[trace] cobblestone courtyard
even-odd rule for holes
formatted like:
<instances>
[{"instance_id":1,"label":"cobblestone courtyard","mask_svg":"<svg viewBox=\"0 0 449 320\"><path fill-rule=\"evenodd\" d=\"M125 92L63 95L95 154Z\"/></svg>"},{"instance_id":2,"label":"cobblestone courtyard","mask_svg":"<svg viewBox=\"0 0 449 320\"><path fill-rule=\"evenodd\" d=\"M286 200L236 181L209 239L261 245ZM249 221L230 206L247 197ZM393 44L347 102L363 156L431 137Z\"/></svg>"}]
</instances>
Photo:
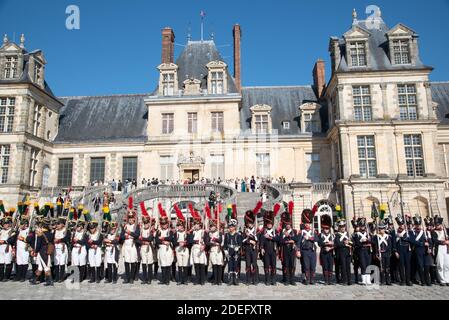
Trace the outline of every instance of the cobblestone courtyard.
<instances>
[{"instance_id":1,"label":"cobblestone courtyard","mask_svg":"<svg viewBox=\"0 0 449 320\"><path fill-rule=\"evenodd\" d=\"M121 279L117 284L90 284L86 282L73 288L69 285L58 283L51 287L44 287L43 285L33 286L28 283L18 283L14 282L0 283L0 300L26 300L30 299L37 300L45 299L56 300L69 300L76 299L87 300L91 299L108 300L132 299L155 300L238 300L242 299L255 300L261 299L276 300L339 300L343 299L362 300L449 300L449 287L434 286L430 287L423 287L416 285L412 287L402 287L398 285L377 287L373 286L369 288L361 285L343 286L339 285L327 286L319 283L313 286L307 286L300 284L296 286L285 286L281 283L268 287L261 283L257 286L247 286L242 283L237 287L224 284L220 286L213 286L208 283L204 286L193 285L179 286L173 283L169 286L159 285L155 282L150 285L143 285L136 281L133 285L123 284Z\"/></svg>"}]
</instances>

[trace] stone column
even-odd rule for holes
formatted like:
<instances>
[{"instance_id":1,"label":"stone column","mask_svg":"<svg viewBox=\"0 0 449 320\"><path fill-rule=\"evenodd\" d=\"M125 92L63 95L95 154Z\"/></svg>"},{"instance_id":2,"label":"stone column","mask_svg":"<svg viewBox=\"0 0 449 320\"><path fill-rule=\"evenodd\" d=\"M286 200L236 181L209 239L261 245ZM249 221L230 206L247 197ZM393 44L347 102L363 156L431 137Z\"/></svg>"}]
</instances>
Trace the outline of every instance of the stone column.
<instances>
[{"instance_id":1,"label":"stone column","mask_svg":"<svg viewBox=\"0 0 449 320\"><path fill-rule=\"evenodd\" d=\"M382 94L382 99L383 115L383 119L390 119L391 117L389 113L388 106L387 88L387 84L385 83L381 83L380 86Z\"/></svg>"},{"instance_id":2,"label":"stone column","mask_svg":"<svg viewBox=\"0 0 449 320\"><path fill-rule=\"evenodd\" d=\"M47 111L48 111L47 107L43 106L42 105L40 112L39 122L39 126L37 134L37 137L44 139L45 139L46 123Z\"/></svg>"}]
</instances>

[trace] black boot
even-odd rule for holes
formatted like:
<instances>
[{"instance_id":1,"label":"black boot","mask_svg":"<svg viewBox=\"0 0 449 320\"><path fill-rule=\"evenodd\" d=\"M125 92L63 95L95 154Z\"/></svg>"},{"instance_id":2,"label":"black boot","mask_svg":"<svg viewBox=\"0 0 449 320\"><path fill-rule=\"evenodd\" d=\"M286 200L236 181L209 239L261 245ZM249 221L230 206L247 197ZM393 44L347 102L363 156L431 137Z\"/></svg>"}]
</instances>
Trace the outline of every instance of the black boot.
<instances>
[{"instance_id":1,"label":"black boot","mask_svg":"<svg viewBox=\"0 0 449 320\"><path fill-rule=\"evenodd\" d=\"M131 266L130 273L129 283L132 284L134 283L135 277L137 266L137 264L135 263L130 263L130 268Z\"/></svg>"},{"instance_id":2,"label":"black boot","mask_svg":"<svg viewBox=\"0 0 449 320\"><path fill-rule=\"evenodd\" d=\"M133 263L135 266L135 270L133 274L133 279L136 281L140 280L139 279L140 264L141 265L138 261L137 263Z\"/></svg>"},{"instance_id":3,"label":"black boot","mask_svg":"<svg viewBox=\"0 0 449 320\"><path fill-rule=\"evenodd\" d=\"M129 284L130 282L130 276L131 278L130 271L130 264L125 262L125 277L124 284Z\"/></svg>"},{"instance_id":4,"label":"black boot","mask_svg":"<svg viewBox=\"0 0 449 320\"><path fill-rule=\"evenodd\" d=\"M296 286L296 282L294 280L294 270L291 270L289 275L290 275L289 281L290 285Z\"/></svg>"},{"instance_id":5,"label":"black boot","mask_svg":"<svg viewBox=\"0 0 449 320\"><path fill-rule=\"evenodd\" d=\"M45 274L45 282L46 280L45 286L53 286L53 282L51 272L49 272Z\"/></svg>"},{"instance_id":6,"label":"black boot","mask_svg":"<svg viewBox=\"0 0 449 320\"><path fill-rule=\"evenodd\" d=\"M106 269L107 267L107 276L105 278L105 283L112 283L112 264L109 264L108 262Z\"/></svg>"},{"instance_id":7,"label":"black boot","mask_svg":"<svg viewBox=\"0 0 449 320\"><path fill-rule=\"evenodd\" d=\"M158 269L159 265L158 267L158 262L155 262L154 265L154 276L155 280L157 277Z\"/></svg>"},{"instance_id":8,"label":"black boot","mask_svg":"<svg viewBox=\"0 0 449 320\"><path fill-rule=\"evenodd\" d=\"M223 266L219 265L216 266L217 276L217 284L220 285L222 284L222 272Z\"/></svg>"},{"instance_id":9,"label":"black boot","mask_svg":"<svg viewBox=\"0 0 449 320\"><path fill-rule=\"evenodd\" d=\"M257 266L253 271L252 274L252 284L257 285L258 285L259 281L259 274Z\"/></svg>"},{"instance_id":10,"label":"black boot","mask_svg":"<svg viewBox=\"0 0 449 320\"><path fill-rule=\"evenodd\" d=\"M420 268L419 267L418 272L420 279L420 284L421 286L425 286L426 285L426 281L424 275L424 270Z\"/></svg>"},{"instance_id":11,"label":"black boot","mask_svg":"<svg viewBox=\"0 0 449 320\"><path fill-rule=\"evenodd\" d=\"M116 284L118 279L118 268L116 264L112 264L112 280L113 284Z\"/></svg>"},{"instance_id":12,"label":"black boot","mask_svg":"<svg viewBox=\"0 0 449 320\"><path fill-rule=\"evenodd\" d=\"M177 285L182 285L184 284L184 280L183 267L179 267L178 270L178 281Z\"/></svg>"},{"instance_id":13,"label":"black boot","mask_svg":"<svg viewBox=\"0 0 449 320\"><path fill-rule=\"evenodd\" d=\"M159 283L159 285L164 285L166 282L165 267L162 267L161 270L161 279Z\"/></svg>"},{"instance_id":14,"label":"black boot","mask_svg":"<svg viewBox=\"0 0 449 320\"><path fill-rule=\"evenodd\" d=\"M18 282L20 280L22 271L20 270L22 270L22 266L17 264L15 266L16 271L13 282Z\"/></svg>"},{"instance_id":15,"label":"black boot","mask_svg":"<svg viewBox=\"0 0 449 320\"><path fill-rule=\"evenodd\" d=\"M103 270L102 269L104 268L98 267L96 269L96 283L100 283L102 275Z\"/></svg>"},{"instance_id":16,"label":"black boot","mask_svg":"<svg viewBox=\"0 0 449 320\"><path fill-rule=\"evenodd\" d=\"M247 267L246 274L246 285L249 286L251 282L251 273L249 269Z\"/></svg>"},{"instance_id":17,"label":"black boot","mask_svg":"<svg viewBox=\"0 0 449 320\"><path fill-rule=\"evenodd\" d=\"M30 283L33 285L34 285L40 284L40 278L41 274L40 272L36 270L36 271L34 274L33 272L34 276L32 278Z\"/></svg>"},{"instance_id":18,"label":"black boot","mask_svg":"<svg viewBox=\"0 0 449 320\"><path fill-rule=\"evenodd\" d=\"M264 269L264 282L267 287L269 284L269 280L270 274L269 269L265 268Z\"/></svg>"},{"instance_id":19,"label":"black boot","mask_svg":"<svg viewBox=\"0 0 449 320\"><path fill-rule=\"evenodd\" d=\"M142 264L142 279L141 284L147 284L148 280L148 270L147 272L148 265L143 263Z\"/></svg>"},{"instance_id":20,"label":"black boot","mask_svg":"<svg viewBox=\"0 0 449 320\"><path fill-rule=\"evenodd\" d=\"M385 283L388 287L389 286L393 283L391 283L390 271L391 270L387 269L385 271Z\"/></svg>"},{"instance_id":21,"label":"black boot","mask_svg":"<svg viewBox=\"0 0 449 320\"><path fill-rule=\"evenodd\" d=\"M90 278L89 283L95 283L96 281L96 269L98 268L94 267L90 267Z\"/></svg>"},{"instance_id":22,"label":"black boot","mask_svg":"<svg viewBox=\"0 0 449 320\"><path fill-rule=\"evenodd\" d=\"M61 265L59 271L60 271L59 276L59 282L63 282L65 279L65 265Z\"/></svg>"},{"instance_id":23,"label":"black boot","mask_svg":"<svg viewBox=\"0 0 449 320\"><path fill-rule=\"evenodd\" d=\"M310 274L309 284L312 285L314 284L314 281L315 273L313 272L308 273Z\"/></svg>"},{"instance_id":24,"label":"black boot","mask_svg":"<svg viewBox=\"0 0 449 320\"><path fill-rule=\"evenodd\" d=\"M270 275L271 275L271 285L276 285L276 275L275 270L273 270Z\"/></svg>"},{"instance_id":25,"label":"black boot","mask_svg":"<svg viewBox=\"0 0 449 320\"><path fill-rule=\"evenodd\" d=\"M11 264L6 264L5 267L5 272L4 281L9 281L11 276L13 266L12 262Z\"/></svg>"},{"instance_id":26,"label":"black boot","mask_svg":"<svg viewBox=\"0 0 449 320\"><path fill-rule=\"evenodd\" d=\"M147 267L148 269L147 284L151 284L152 283L153 275L152 271L153 269L153 264L149 264Z\"/></svg>"},{"instance_id":27,"label":"black boot","mask_svg":"<svg viewBox=\"0 0 449 320\"><path fill-rule=\"evenodd\" d=\"M200 269L199 264L194 264L195 271L196 281L194 284L195 285L199 285L200 283Z\"/></svg>"},{"instance_id":28,"label":"black boot","mask_svg":"<svg viewBox=\"0 0 449 320\"><path fill-rule=\"evenodd\" d=\"M52 270L52 274L54 277L54 282L59 282L60 271L59 270L59 265L54 265L56 266L53 266Z\"/></svg>"},{"instance_id":29,"label":"black boot","mask_svg":"<svg viewBox=\"0 0 449 320\"><path fill-rule=\"evenodd\" d=\"M430 268L429 266L425 266L424 272L424 276L425 282L427 286L431 286L432 285L431 282L430 272Z\"/></svg>"}]
</instances>

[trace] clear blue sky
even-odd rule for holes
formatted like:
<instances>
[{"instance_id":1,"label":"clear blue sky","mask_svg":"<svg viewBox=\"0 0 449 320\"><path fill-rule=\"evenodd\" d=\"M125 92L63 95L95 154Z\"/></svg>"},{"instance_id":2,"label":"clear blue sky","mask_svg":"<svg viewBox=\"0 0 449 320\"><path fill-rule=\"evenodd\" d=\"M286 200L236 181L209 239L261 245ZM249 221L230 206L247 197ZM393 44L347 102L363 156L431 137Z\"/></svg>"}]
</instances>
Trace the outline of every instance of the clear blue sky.
<instances>
[{"instance_id":1,"label":"clear blue sky","mask_svg":"<svg viewBox=\"0 0 449 320\"><path fill-rule=\"evenodd\" d=\"M0 0L0 32L19 38L20 33L25 33L27 50L42 49L47 59L46 78L57 96L141 93L151 92L156 86L158 76L156 68L160 61L161 27L170 26L175 30L177 44L185 45L190 22L194 41L200 37L200 10L206 11L205 34L215 33L215 40L228 64L232 67L232 25L239 22L243 31L242 56L243 80L244 86L265 85L303 85L311 83L311 71L316 58L325 58L329 72L328 40L331 35L340 36L350 28L352 8L356 8L360 18L365 18L366 5L375 4L381 7L383 18L390 27L401 22L415 30L420 36L420 49L423 62L436 68L431 79L437 81L449 80L449 65L447 55L449 48L447 22L449 18L449 0L408 1L404 0L368 2L357 0L333 1L267 0L254 1L250 0L174 0L168 1L126 0ZM78 5L81 11L81 30L68 31L65 27L66 7L71 4ZM182 50L182 46L176 45L176 56Z\"/></svg>"}]
</instances>

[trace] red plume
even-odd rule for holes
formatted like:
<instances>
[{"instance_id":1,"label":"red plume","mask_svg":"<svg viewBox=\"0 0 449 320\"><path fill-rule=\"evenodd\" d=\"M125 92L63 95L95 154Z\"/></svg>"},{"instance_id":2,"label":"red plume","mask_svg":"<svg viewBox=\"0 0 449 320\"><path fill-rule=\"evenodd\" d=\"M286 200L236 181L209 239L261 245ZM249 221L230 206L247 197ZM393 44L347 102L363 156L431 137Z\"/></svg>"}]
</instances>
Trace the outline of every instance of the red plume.
<instances>
[{"instance_id":1,"label":"red plume","mask_svg":"<svg viewBox=\"0 0 449 320\"><path fill-rule=\"evenodd\" d=\"M281 207L279 203L276 203L273 208L273 213L275 218L279 212L279 211Z\"/></svg>"},{"instance_id":2,"label":"red plume","mask_svg":"<svg viewBox=\"0 0 449 320\"><path fill-rule=\"evenodd\" d=\"M314 214L318 211L318 207L317 204L315 204L312 209L313 214L316 215Z\"/></svg>"},{"instance_id":3,"label":"red plume","mask_svg":"<svg viewBox=\"0 0 449 320\"><path fill-rule=\"evenodd\" d=\"M209 208L208 202L206 202L205 209L206 215L208 219L211 219L212 218L211 213L210 206Z\"/></svg>"},{"instance_id":4,"label":"red plume","mask_svg":"<svg viewBox=\"0 0 449 320\"><path fill-rule=\"evenodd\" d=\"M167 215L164 209L163 208L161 203L158 203L158 207L159 211L161 217L167 217Z\"/></svg>"},{"instance_id":5,"label":"red plume","mask_svg":"<svg viewBox=\"0 0 449 320\"><path fill-rule=\"evenodd\" d=\"M254 215L255 213L256 217L262 207L263 205L262 201L258 201L255 208L253 209Z\"/></svg>"},{"instance_id":6,"label":"red plume","mask_svg":"<svg viewBox=\"0 0 449 320\"><path fill-rule=\"evenodd\" d=\"M232 204L232 217L233 219L237 219L237 209L236 204Z\"/></svg>"},{"instance_id":7,"label":"red plume","mask_svg":"<svg viewBox=\"0 0 449 320\"><path fill-rule=\"evenodd\" d=\"M134 198L130 197L128 199L128 209L133 209L133 199Z\"/></svg>"},{"instance_id":8,"label":"red plume","mask_svg":"<svg viewBox=\"0 0 449 320\"><path fill-rule=\"evenodd\" d=\"M145 206L144 202L140 202L140 206L141 210L143 216L148 217L149 215L145 207Z\"/></svg>"},{"instance_id":9,"label":"red plume","mask_svg":"<svg viewBox=\"0 0 449 320\"><path fill-rule=\"evenodd\" d=\"M177 218L183 221L185 221L185 218L182 213L177 204L173 204L175 205L173 206L177 216Z\"/></svg>"},{"instance_id":10,"label":"red plume","mask_svg":"<svg viewBox=\"0 0 449 320\"><path fill-rule=\"evenodd\" d=\"M194 217L196 219L201 219L201 217L198 213L194 208L192 203L189 203L188 206L188 208L193 218Z\"/></svg>"},{"instance_id":11,"label":"red plume","mask_svg":"<svg viewBox=\"0 0 449 320\"><path fill-rule=\"evenodd\" d=\"M221 213L223 209L223 207L221 201L218 205L218 213Z\"/></svg>"},{"instance_id":12,"label":"red plume","mask_svg":"<svg viewBox=\"0 0 449 320\"><path fill-rule=\"evenodd\" d=\"M288 211L291 216L293 213L294 205L293 201L290 201L288 204Z\"/></svg>"}]
</instances>

